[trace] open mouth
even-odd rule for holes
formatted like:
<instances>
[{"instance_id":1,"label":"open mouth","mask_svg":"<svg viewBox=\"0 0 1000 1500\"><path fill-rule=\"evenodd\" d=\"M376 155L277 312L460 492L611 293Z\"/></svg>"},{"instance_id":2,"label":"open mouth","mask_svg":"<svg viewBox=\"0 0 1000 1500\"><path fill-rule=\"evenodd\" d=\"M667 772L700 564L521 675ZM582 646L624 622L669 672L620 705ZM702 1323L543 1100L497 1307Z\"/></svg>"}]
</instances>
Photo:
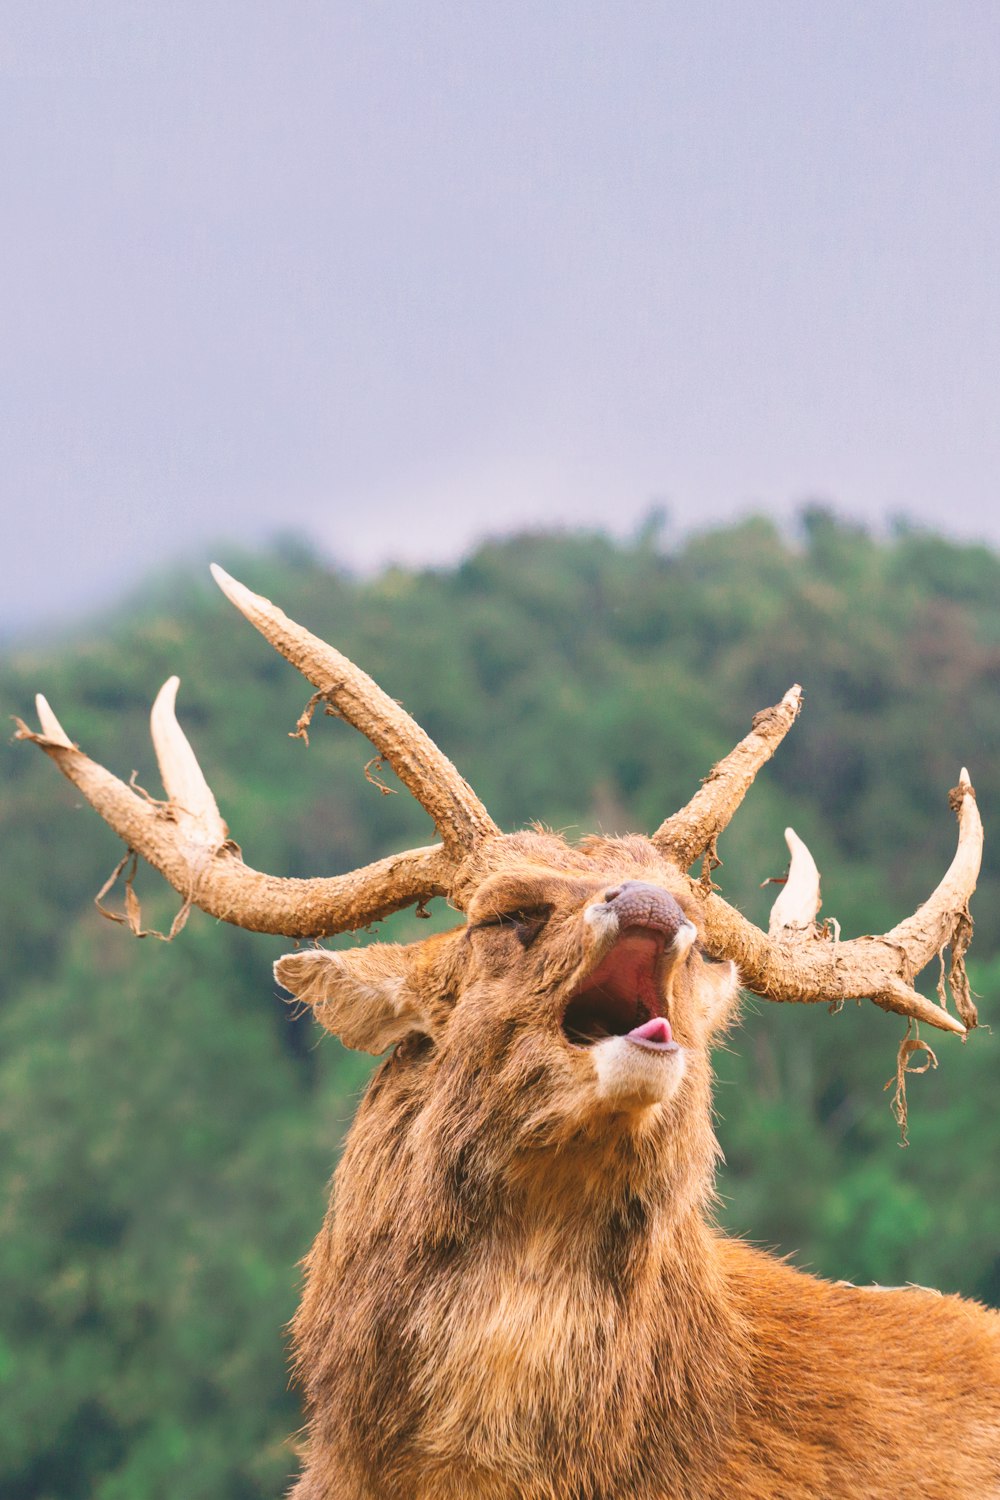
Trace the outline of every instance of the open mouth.
<instances>
[{"instance_id":1,"label":"open mouth","mask_svg":"<svg viewBox=\"0 0 1000 1500\"><path fill-rule=\"evenodd\" d=\"M561 1024L568 1042L577 1047L590 1047L610 1037L622 1036L639 1046L658 1051L677 1050L665 1015L659 979L666 939L664 932L642 926L625 929L619 940L570 998Z\"/></svg>"}]
</instances>

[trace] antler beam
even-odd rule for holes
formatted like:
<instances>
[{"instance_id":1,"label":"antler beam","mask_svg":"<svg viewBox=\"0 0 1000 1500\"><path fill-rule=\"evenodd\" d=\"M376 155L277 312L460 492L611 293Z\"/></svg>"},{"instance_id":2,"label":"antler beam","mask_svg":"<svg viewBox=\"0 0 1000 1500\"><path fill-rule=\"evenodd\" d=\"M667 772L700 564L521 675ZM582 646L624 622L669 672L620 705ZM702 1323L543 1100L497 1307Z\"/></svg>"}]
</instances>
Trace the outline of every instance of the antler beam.
<instances>
[{"instance_id":1,"label":"antler beam","mask_svg":"<svg viewBox=\"0 0 1000 1500\"><path fill-rule=\"evenodd\" d=\"M444 844L418 848L333 878L297 879L272 877L245 865L227 830L209 786L175 714L178 679L172 676L159 692L151 713L151 732L168 800L162 803L141 795L86 756L70 739L42 695L36 698L41 734L18 721L17 737L37 743L128 845L162 873L186 900L212 915L248 929L297 937L319 937L362 927L401 908L450 893L458 864L480 844L500 832L483 805L449 760L405 711L348 659L285 616L282 611L213 564L212 573L227 597L315 686L336 712L366 735L432 817Z\"/></svg>"},{"instance_id":2,"label":"antler beam","mask_svg":"<svg viewBox=\"0 0 1000 1500\"><path fill-rule=\"evenodd\" d=\"M771 934L767 936L713 892L704 897L706 950L735 961L745 987L769 1000L814 1003L869 998L879 1007L963 1036L976 1022L975 1009L967 995L963 959L971 927L967 907L978 877L983 845L983 829L969 775L965 769L950 799L959 820L958 848L949 870L930 898L916 913L885 934L836 943L816 929L814 918L819 906L819 875L808 849L793 835L789 842L792 854L785 906L781 894L772 911ZM951 944L953 987L967 1025L914 990L913 980L931 958Z\"/></svg>"},{"instance_id":3,"label":"antler beam","mask_svg":"<svg viewBox=\"0 0 1000 1500\"><path fill-rule=\"evenodd\" d=\"M245 865L231 841L201 769L173 711L178 679L172 677L160 691L150 720L168 801L159 803L140 795L86 755L70 739L42 695L36 700L42 734L17 721L17 736L40 746L124 842L163 874L184 899L216 917L250 930L294 937L320 937L362 927L401 908L449 892L455 861L440 845L415 849L336 877L308 879L276 878Z\"/></svg>"}]
</instances>

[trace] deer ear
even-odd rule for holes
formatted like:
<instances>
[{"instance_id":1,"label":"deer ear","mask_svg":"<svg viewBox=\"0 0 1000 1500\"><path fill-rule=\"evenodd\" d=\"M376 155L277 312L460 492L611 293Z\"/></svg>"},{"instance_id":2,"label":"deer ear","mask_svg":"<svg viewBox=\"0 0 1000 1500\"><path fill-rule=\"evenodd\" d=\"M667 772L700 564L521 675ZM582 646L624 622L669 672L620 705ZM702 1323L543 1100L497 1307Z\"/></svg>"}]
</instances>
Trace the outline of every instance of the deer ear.
<instances>
[{"instance_id":1,"label":"deer ear","mask_svg":"<svg viewBox=\"0 0 1000 1500\"><path fill-rule=\"evenodd\" d=\"M709 1035L724 1028L734 1020L740 991L739 973L733 961L713 962L703 960L699 996Z\"/></svg>"},{"instance_id":2,"label":"deer ear","mask_svg":"<svg viewBox=\"0 0 1000 1500\"><path fill-rule=\"evenodd\" d=\"M378 945L338 952L315 949L286 955L277 961L273 969L277 982L297 998L312 1007L317 1020L349 1047L378 1055L412 1031L428 1032L432 1029L417 996L409 984L407 952L403 945Z\"/></svg>"}]
</instances>

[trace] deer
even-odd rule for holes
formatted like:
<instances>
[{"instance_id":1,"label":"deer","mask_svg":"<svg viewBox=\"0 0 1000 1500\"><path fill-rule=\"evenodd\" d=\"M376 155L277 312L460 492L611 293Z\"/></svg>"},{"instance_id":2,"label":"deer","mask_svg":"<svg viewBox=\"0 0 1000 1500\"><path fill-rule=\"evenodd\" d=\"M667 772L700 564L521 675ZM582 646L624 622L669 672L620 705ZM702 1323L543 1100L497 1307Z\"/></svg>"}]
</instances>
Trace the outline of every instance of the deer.
<instances>
[{"instance_id":1,"label":"deer","mask_svg":"<svg viewBox=\"0 0 1000 1500\"><path fill-rule=\"evenodd\" d=\"M886 933L844 939L819 922L820 876L806 845L789 829L790 868L765 934L725 901L711 879L717 839L800 712L800 686L757 715L748 734L650 837L587 835L576 844L539 827L505 834L441 749L363 670L220 569L212 570L225 595L315 689L299 730L319 702L362 732L432 818L440 841L330 878L278 879L244 864L176 715L177 678L160 689L150 722L166 800L143 796L80 751L40 695L38 732L18 723L126 843L195 907L246 929L306 941L275 964L276 981L347 1046L381 1056L345 1142L326 1219L308 1257L291 1343L308 1419L293 1500L982 1500L1000 1495L1000 1314L972 1301L919 1288L870 1288L823 1280L718 1229L713 1212L718 1147L713 1129L711 1047L734 1021L740 987L769 1001L834 1004L867 998L886 1011L964 1038L977 1020L964 966L984 833L967 771L950 795L959 837L952 865L924 904ZM420 942L328 949L322 941L443 897L463 921ZM916 976L949 945L955 1014L915 990Z\"/></svg>"}]
</instances>

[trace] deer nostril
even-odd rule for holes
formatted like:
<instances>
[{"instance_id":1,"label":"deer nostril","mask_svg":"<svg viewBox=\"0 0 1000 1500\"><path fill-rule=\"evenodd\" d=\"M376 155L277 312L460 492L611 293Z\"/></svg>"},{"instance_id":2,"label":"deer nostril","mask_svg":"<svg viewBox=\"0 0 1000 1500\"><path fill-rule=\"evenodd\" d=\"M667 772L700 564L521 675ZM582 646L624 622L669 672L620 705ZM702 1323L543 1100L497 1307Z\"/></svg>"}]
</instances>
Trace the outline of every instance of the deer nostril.
<instances>
[{"instance_id":1,"label":"deer nostril","mask_svg":"<svg viewBox=\"0 0 1000 1500\"><path fill-rule=\"evenodd\" d=\"M605 904L611 904L631 891L636 888L645 888L643 882L627 879L606 891L604 895Z\"/></svg>"},{"instance_id":2,"label":"deer nostril","mask_svg":"<svg viewBox=\"0 0 1000 1500\"><path fill-rule=\"evenodd\" d=\"M617 918L622 929L630 926L649 927L663 932L672 940L687 920L682 909L674 897L663 888L648 882L627 878L604 892L605 907Z\"/></svg>"}]
</instances>

